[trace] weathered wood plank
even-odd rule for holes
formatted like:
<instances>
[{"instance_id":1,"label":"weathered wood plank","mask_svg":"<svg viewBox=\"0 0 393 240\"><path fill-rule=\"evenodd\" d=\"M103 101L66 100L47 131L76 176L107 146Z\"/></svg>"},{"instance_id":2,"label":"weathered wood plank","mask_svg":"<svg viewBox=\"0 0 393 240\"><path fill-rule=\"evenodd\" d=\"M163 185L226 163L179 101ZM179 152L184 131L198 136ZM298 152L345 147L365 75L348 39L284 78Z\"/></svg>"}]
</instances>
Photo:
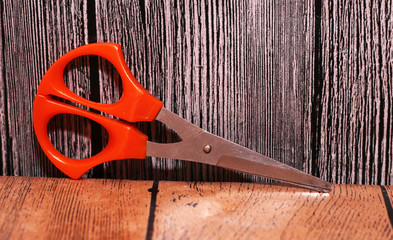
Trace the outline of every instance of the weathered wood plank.
<instances>
[{"instance_id":1,"label":"weathered wood plank","mask_svg":"<svg viewBox=\"0 0 393 240\"><path fill-rule=\"evenodd\" d=\"M67 238L78 239L141 239L145 237L150 205L150 194L147 190L152 186L152 182L143 182L112 180L79 180L43 178L7 177L0 177L0 239L63 239Z\"/></svg>"},{"instance_id":2,"label":"weathered wood plank","mask_svg":"<svg viewBox=\"0 0 393 240\"><path fill-rule=\"evenodd\" d=\"M82 1L50 2L45 3L33 1L16 2L12 1L3 1L3 22L4 40L7 44L3 47L4 66L6 86L4 97L7 101L6 106L7 128L8 134L6 141L7 149L1 154L6 155L4 170L6 175L45 176L63 176L49 161L43 154L35 138L32 123L32 106L39 82L48 68L62 55L76 47L87 43L86 16L86 3ZM56 129L50 135L56 147L71 156L79 158L84 158L90 154L89 140L84 140L85 136L89 139L90 123L85 120L74 122L72 116L67 118L56 118L53 122L52 128ZM88 83L89 74L88 67L85 73L79 75L77 71L67 71L66 76L74 78L67 83L70 88L83 96L88 95L90 91ZM85 60L76 61L76 67L87 64ZM71 129L71 131L64 133L62 129ZM80 135L73 133L80 131ZM74 148L78 151L73 152Z\"/></svg>"},{"instance_id":3,"label":"weathered wood plank","mask_svg":"<svg viewBox=\"0 0 393 240\"><path fill-rule=\"evenodd\" d=\"M323 194L279 185L236 183L187 183L160 182L155 216L154 233L153 238L158 239L294 239L389 239L393 238L393 233L381 191L380 186L340 185L333 185L332 192Z\"/></svg>"},{"instance_id":4,"label":"weathered wood plank","mask_svg":"<svg viewBox=\"0 0 393 240\"><path fill-rule=\"evenodd\" d=\"M90 179L77 180L46 178L0 177L0 239L62 239L67 238L92 239L248 239L392 239L393 233L383 195L380 186L342 185L334 185L332 192L324 194L278 184L236 183L212 183L158 182L155 189L151 181L110 180ZM156 210L151 213L152 199L155 195ZM386 186L387 193L392 200L392 187ZM147 231L148 227L152 227L152 232Z\"/></svg>"},{"instance_id":5,"label":"weathered wood plank","mask_svg":"<svg viewBox=\"0 0 393 240\"><path fill-rule=\"evenodd\" d=\"M4 78L4 69L5 59L3 55L3 41L4 43L3 35L3 18L2 20L3 12L3 4L0 4L0 30L1 28L0 37L0 52L1 56L0 65L0 152L1 150L0 159L0 175L6 175L7 171L6 169L8 164L7 163L8 150L7 148L8 140L6 116L7 108L6 104L7 104L6 97L5 99L6 82Z\"/></svg>"},{"instance_id":6,"label":"weathered wood plank","mask_svg":"<svg viewBox=\"0 0 393 240\"><path fill-rule=\"evenodd\" d=\"M356 2L298 1L263 2L235 1L183 1L177 2L141 1L95 1L95 8L92 2L80 0L60 2L12 1L6 0L1 3L0 80L0 142L1 148L0 175L63 176L42 153L35 139L31 119L32 102L40 79L53 62L69 50L92 41L110 41L122 44L127 63L142 85L164 102L166 107L205 129L264 154L330 181L340 183L392 184L393 167L392 74L392 12L393 3L389 0ZM216 168L174 160L153 159L149 160L128 160L108 163L91 171L86 176L143 179L192 180L249 180L254 178ZM84 58L76 60L67 75L69 87L82 96L95 100L101 95L101 102L112 102L119 98L120 83L118 76L112 81L113 70L105 61ZM57 148L70 156L83 158L94 154L100 147L102 133L88 121L66 117L53 120L51 137ZM141 126L153 140L165 141L176 137L170 132L154 124ZM62 129L73 129L65 133Z\"/></svg>"},{"instance_id":7,"label":"weathered wood plank","mask_svg":"<svg viewBox=\"0 0 393 240\"><path fill-rule=\"evenodd\" d=\"M137 79L155 96L164 102L165 107L207 130L303 170L311 172L312 159L310 139L312 130L310 125L313 78L314 7L312 2L252 2L242 1L236 2L186 1L161 3L157 1L130 2L126 1L96 1L97 29L97 41L117 42L122 45L126 60ZM111 176L132 177L136 174L143 178L154 178L175 180L245 180L250 178L217 168L173 160L161 159L152 159L152 163L131 160L107 164L106 173ZM106 78L101 78L102 101L110 101L113 88ZM170 139L174 136L158 131L153 140ZM131 167L137 170L119 170Z\"/></svg>"},{"instance_id":8,"label":"weathered wood plank","mask_svg":"<svg viewBox=\"0 0 393 240\"><path fill-rule=\"evenodd\" d=\"M392 102L393 93L392 80L392 60L393 48L391 43L393 18L392 13L393 2L387 0L378 2L374 1L349 2L343 1L323 1L322 10L321 31L322 71L321 110L321 124L320 129L313 129L321 132L320 145L317 162L321 169L327 169L323 172L322 177L336 183L392 184L393 139Z\"/></svg>"}]
</instances>

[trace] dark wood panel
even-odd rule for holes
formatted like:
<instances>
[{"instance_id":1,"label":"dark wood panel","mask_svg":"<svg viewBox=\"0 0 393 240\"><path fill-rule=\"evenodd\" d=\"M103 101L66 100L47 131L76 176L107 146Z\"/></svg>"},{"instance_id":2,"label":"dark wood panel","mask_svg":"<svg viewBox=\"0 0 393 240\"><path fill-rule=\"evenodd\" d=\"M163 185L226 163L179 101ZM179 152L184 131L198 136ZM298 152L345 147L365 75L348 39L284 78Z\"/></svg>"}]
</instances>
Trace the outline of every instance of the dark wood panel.
<instances>
[{"instance_id":1,"label":"dark wood panel","mask_svg":"<svg viewBox=\"0 0 393 240\"><path fill-rule=\"evenodd\" d=\"M142 1L138 2L118 1L98 1L96 6L97 28L97 40L122 43L126 60L137 79L154 95L165 103L165 107L207 130L303 170L311 172L312 158L310 140L311 131L310 120L313 79L314 7L310 2L232 2L193 1L162 3L158 1ZM239 175L221 169L173 160L161 159L152 159L151 163L126 161L109 164L110 168L123 169L138 168L121 174L128 177L132 174L145 174L141 177L165 179L192 180L225 180L248 179ZM112 89L105 78L100 83L102 89ZM111 98L111 94L102 94L106 101Z\"/></svg>"},{"instance_id":2,"label":"dark wood panel","mask_svg":"<svg viewBox=\"0 0 393 240\"><path fill-rule=\"evenodd\" d=\"M31 116L32 104L40 79L53 62L69 50L87 43L108 41L121 43L128 65L139 81L155 96L164 102L167 108L207 130L290 165L335 183L391 184L392 180L393 139L392 102L393 91L392 82L392 1L371 2L283 1L278 2L254 1L189 1L171 2L149 1L69 1L58 3L31 1L6 1L1 2L0 81L0 138L1 154L0 175L63 176L42 153L34 135ZM251 180L255 178L217 168L175 160L153 158L145 160L124 160L104 164L93 169L85 177L182 180ZM81 96L97 101L112 102L119 98L120 81L108 62L88 57L75 60L65 75L69 87ZM51 137L56 146L70 156L83 158L99 151L103 144L101 129L88 121L60 116L53 121ZM157 123L139 125L154 141L171 141L176 137ZM65 133L62 129L74 129Z\"/></svg>"},{"instance_id":3,"label":"dark wood panel","mask_svg":"<svg viewBox=\"0 0 393 240\"><path fill-rule=\"evenodd\" d=\"M0 175L4 175L8 172L4 169L7 167L7 147L8 137L6 125L6 113L7 111L5 93L6 83L4 77L4 67L3 44L3 19L2 15L4 9L3 4L0 4L0 11L1 15L0 20L0 27L1 31L0 36L0 52L1 56L0 65L0 152L1 150L0 159Z\"/></svg>"},{"instance_id":4,"label":"dark wood panel","mask_svg":"<svg viewBox=\"0 0 393 240\"><path fill-rule=\"evenodd\" d=\"M81 1L68 1L59 3L28 1L17 2L13 1L3 1L3 35L5 44L2 52L4 57L4 65L5 89L6 108L5 117L7 118L2 125L6 124L5 128L7 133L6 159L2 159L6 175L45 176L55 176L62 175L49 161L43 154L35 138L32 122L32 106L39 82L48 68L62 55L74 48L87 43L86 12L86 4ZM61 133L57 130L51 134L52 140L58 148L63 147L68 150L70 144L75 144L79 149L75 156L83 158L91 148L83 144L89 141L83 141L84 135L80 135L68 133ZM58 117L51 127L57 129L61 127L83 132L79 129L85 129L89 138L89 125L85 121L75 122ZM75 90L89 94L89 86L84 85L84 79L75 77L69 84L72 89L75 84ZM75 65L82 65L81 61ZM68 75L74 73L66 71Z\"/></svg>"},{"instance_id":5,"label":"dark wood panel","mask_svg":"<svg viewBox=\"0 0 393 240\"><path fill-rule=\"evenodd\" d=\"M392 83L392 58L393 50L391 42L392 37L392 1L368 1L354 2L337 1L333 2L325 1L322 6L321 36L322 66L321 86L320 137L318 152L318 165L324 170L322 177L336 183L392 184L392 178L393 140L392 103L393 90Z\"/></svg>"},{"instance_id":6,"label":"dark wood panel","mask_svg":"<svg viewBox=\"0 0 393 240\"><path fill-rule=\"evenodd\" d=\"M0 4L0 11L1 15L0 20L0 27L1 31L0 36L0 52L1 56L0 65L0 152L1 150L0 159L0 175L6 175L7 173L6 169L7 165L7 157L8 153L7 149L8 137L6 125L6 99L5 94L6 84L4 76L4 66L5 60L3 52L3 45L4 41L3 36L3 21L2 17L3 9L3 4Z\"/></svg>"}]
</instances>

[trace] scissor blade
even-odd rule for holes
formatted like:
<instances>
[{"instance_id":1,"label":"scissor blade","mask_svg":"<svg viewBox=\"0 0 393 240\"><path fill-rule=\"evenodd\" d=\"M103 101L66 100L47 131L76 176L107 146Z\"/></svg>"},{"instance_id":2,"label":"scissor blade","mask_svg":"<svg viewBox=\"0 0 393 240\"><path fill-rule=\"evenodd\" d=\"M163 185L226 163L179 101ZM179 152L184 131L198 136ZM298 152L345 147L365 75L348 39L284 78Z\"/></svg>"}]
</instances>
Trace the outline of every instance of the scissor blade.
<instances>
[{"instance_id":1,"label":"scissor blade","mask_svg":"<svg viewBox=\"0 0 393 240\"><path fill-rule=\"evenodd\" d=\"M203 131L190 138L177 143L167 144L163 144L148 142L147 149L147 155L152 156L163 157L187 160L218 166L238 171L285 182L313 190L324 192L329 192L331 188L331 184L320 179L258 153L222 138L201 130ZM211 150L209 153L202 151L206 145L209 145Z\"/></svg>"},{"instance_id":2,"label":"scissor blade","mask_svg":"<svg viewBox=\"0 0 393 240\"><path fill-rule=\"evenodd\" d=\"M297 169L258 153L249 149L227 140L209 133L207 132L203 132L192 141L194 145L200 142L211 145L211 151L209 154L204 154L206 159L206 155L210 155L217 159L215 163L211 162L214 165L238 171L285 182L313 190L324 192L329 192L331 188L331 184L309 174L303 172Z\"/></svg>"},{"instance_id":3,"label":"scissor blade","mask_svg":"<svg viewBox=\"0 0 393 240\"><path fill-rule=\"evenodd\" d=\"M331 184L311 175L305 173L301 171L260 154L247 149L247 153L245 153L243 149L241 154L225 154L220 157L216 165L222 167L238 171L256 175L289 183L309 189L324 192L329 192L331 189Z\"/></svg>"},{"instance_id":4,"label":"scissor blade","mask_svg":"<svg viewBox=\"0 0 393 240\"><path fill-rule=\"evenodd\" d=\"M180 135L182 141L177 143L163 144L151 142L147 142L147 155L149 156L170 158L193 161L222 167L242 172L277 180L282 181L309 189L325 192L329 192L331 188L331 184L320 179L258 153L220 137L207 132L179 117L164 108L163 107L156 120L160 121L167 125ZM207 145L209 150L206 150Z\"/></svg>"}]
</instances>

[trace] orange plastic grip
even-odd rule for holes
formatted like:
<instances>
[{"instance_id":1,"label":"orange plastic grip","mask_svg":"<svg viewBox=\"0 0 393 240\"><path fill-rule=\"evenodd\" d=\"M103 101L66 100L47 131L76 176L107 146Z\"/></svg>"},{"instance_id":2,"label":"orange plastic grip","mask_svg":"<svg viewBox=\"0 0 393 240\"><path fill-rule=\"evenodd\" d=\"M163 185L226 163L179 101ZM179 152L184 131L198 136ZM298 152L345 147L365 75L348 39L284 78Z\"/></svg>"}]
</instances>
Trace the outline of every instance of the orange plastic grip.
<instances>
[{"instance_id":1,"label":"orange plastic grip","mask_svg":"<svg viewBox=\"0 0 393 240\"><path fill-rule=\"evenodd\" d=\"M45 153L55 166L71 178L76 179L80 178L83 174L91 168L97 165L111 160L131 158L146 158L146 147L147 137L130 124L109 118L104 116L80 109L76 107L54 100L50 96L36 95L33 108L33 118L34 126L37 138L41 146ZM52 144L47 133L47 125L50 119L54 116L61 113L76 114L93 120L105 127L109 135L108 145L103 150L96 155L87 159L79 160L69 158L61 154Z\"/></svg>"},{"instance_id":2,"label":"orange plastic grip","mask_svg":"<svg viewBox=\"0 0 393 240\"><path fill-rule=\"evenodd\" d=\"M41 81L38 90L38 94L47 95L54 95L101 111L113 115L130 122L147 121L153 121L163 105L163 103L154 97L145 89L139 83L132 74L128 68L123 56L120 45L113 43L93 43L77 48L69 52L56 61L46 73ZM66 66L70 61L82 55L96 55L106 59L112 63L119 73L123 84L123 94L117 103L110 104L103 104L90 101L77 95L67 88L64 82L63 73Z\"/></svg>"},{"instance_id":3,"label":"orange plastic grip","mask_svg":"<svg viewBox=\"0 0 393 240\"><path fill-rule=\"evenodd\" d=\"M80 178L83 174L91 168L101 163L117 159L134 158L146 158L146 149L147 137L136 129L133 125L80 109L65 103L54 100L51 96L55 96L93 108L118 117L130 122L143 121L153 121L161 108L163 103L154 97L139 84L131 73L126 64L122 54L120 45L112 43L96 43L80 47L66 54L53 64L44 76L39 86L37 94L34 101L33 110L33 120L35 132L38 140L43 150L50 160L63 172L72 178L76 179ZM70 61L82 55L95 55L103 57L112 63L120 74L123 85L123 94L119 101L113 104L103 104L90 101L75 94L65 86L63 77L63 73L66 66ZM108 145L98 154L90 158L79 160L69 158L61 154L52 144L48 136L47 127L49 120L56 115L61 113L76 114L93 120L105 127L109 135Z\"/></svg>"}]
</instances>

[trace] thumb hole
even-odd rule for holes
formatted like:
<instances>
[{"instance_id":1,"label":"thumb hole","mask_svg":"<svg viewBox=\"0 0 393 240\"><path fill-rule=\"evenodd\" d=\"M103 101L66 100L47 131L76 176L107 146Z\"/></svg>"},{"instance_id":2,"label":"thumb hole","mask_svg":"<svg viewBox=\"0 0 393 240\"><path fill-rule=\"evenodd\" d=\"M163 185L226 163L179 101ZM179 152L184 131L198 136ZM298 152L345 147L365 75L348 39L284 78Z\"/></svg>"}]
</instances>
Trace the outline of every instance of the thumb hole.
<instances>
[{"instance_id":1,"label":"thumb hole","mask_svg":"<svg viewBox=\"0 0 393 240\"><path fill-rule=\"evenodd\" d=\"M123 90L122 81L118 72L111 62L110 62L104 58L93 55L85 55L76 58L69 62L66 66L63 73L64 82L70 90L79 96L91 101L99 103L110 104L117 102L121 97Z\"/></svg>"}]
</instances>

